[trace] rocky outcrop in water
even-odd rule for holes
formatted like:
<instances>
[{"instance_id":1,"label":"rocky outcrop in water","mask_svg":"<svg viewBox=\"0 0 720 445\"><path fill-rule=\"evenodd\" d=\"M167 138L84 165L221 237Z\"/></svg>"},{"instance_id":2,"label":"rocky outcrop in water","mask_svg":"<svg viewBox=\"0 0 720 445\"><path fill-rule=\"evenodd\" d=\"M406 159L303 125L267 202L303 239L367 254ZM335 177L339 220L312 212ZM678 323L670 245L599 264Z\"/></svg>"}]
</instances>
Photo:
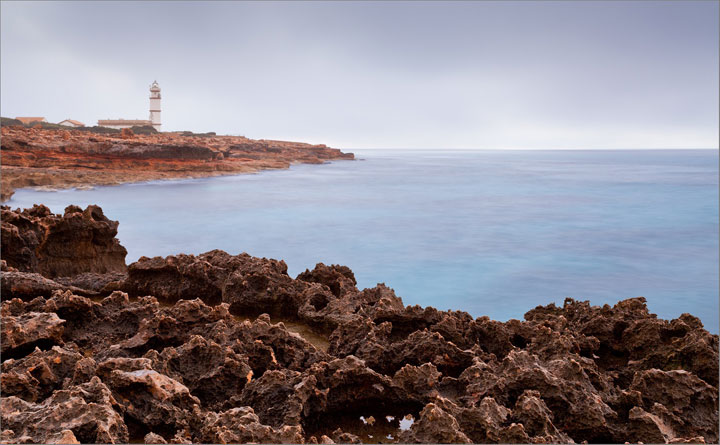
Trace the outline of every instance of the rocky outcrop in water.
<instances>
[{"instance_id":1,"label":"rocky outcrop in water","mask_svg":"<svg viewBox=\"0 0 720 445\"><path fill-rule=\"evenodd\" d=\"M562 306L540 306L527 313L523 321L500 322L462 312L407 306L385 285L359 291L350 268L320 264L292 279L282 261L212 251L204 254L143 258L128 267L127 277L96 286L90 273L38 294L2 289L2 442L30 442L265 443L399 442L408 443L569 443L573 442L716 443L718 439L718 337L707 332L697 318L687 314L671 321L656 319L640 297L600 307L568 298Z\"/></svg>"},{"instance_id":2,"label":"rocky outcrop in water","mask_svg":"<svg viewBox=\"0 0 720 445\"><path fill-rule=\"evenodd\" d=\"M254 140L239 136L193 135L184 133L134 134L130 131L119 133L102 134L77 130L32 128L20 126L3 126L0 147L2 154L2 201L9 199L18 187L41 187L53 189L107 185L163 179L213 176L254 172L262 170L287 168L294 163L308 163L317 164L336 159L353 159L354 155L321 145L292 142L265 140Z\"/></svg>"}]
</instances>

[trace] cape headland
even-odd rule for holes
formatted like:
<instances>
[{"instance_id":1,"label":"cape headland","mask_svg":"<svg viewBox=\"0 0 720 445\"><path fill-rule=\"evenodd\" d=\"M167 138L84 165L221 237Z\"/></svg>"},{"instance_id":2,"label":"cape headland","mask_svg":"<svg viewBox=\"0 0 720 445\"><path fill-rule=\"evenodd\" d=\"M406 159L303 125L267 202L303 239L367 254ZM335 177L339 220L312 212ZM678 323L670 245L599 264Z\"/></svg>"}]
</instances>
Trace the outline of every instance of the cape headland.
<instances>
[{"instance_id":1,"label":"cape headland","mask_svg":"<svg viewBox=\"0 0 720 445\"><path fill-rule=\"evenodd\" d=\"M144 127L120 130L98 127L71 130L57 125L38 124L30 126L4 118L1 130L0 146L2 159L1 201L10 199L15 189L26 187L40 187L53 189L107 185L163 179L193 178L255 172L270 169L284 169L295 163L319 164L335 159L354 159L354 155L322 145L270 140L254 140L239 136L218 136L213 133L195 134L190 132L160 133Z\"/></svg>"},{"instance_id":2,"label":"cape headland","mask_svg":"<svg viewBox=\"0 0 720 445\"><path fill-rule=\"evenodd\" d=\"M0 412L2 443L245 443L379 443L581 443L718 443L718 336L707 332L698 318L686 313L669 322L650 314L642 297L600 307L572 299L531 309L522 320L496 321L459 311L440 311L431 307L407 306L385 284L359 291L352 271L344 266L319 264L292 279L283 261L215 251L194 255L142 258L126 267L125 250L116 238L118 223L107 218L99 207L68 206L63 215L53 214L46 206L39 205L21 211L2 206L2 398Z\"/></svg>"}]
</instances>

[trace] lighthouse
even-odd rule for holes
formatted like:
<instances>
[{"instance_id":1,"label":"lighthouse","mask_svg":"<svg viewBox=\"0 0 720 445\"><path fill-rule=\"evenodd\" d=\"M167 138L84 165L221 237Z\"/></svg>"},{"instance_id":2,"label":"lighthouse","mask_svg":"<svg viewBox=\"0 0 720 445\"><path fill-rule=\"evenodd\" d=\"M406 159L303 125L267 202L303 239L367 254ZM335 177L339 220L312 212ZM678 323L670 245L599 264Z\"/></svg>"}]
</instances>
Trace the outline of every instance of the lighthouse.
<instances>
[{"instance_id":1,"label":"lighthouse","mask_svg":"<svg viewBox=\"0 0 720 445\"><path fill-rule=\"evenodd\" d=\"M154 81L150 87L150 114L149 119L152 125L156 130L160 131L161 127L161 106L161 90L157 82L158 81Z\"/></svg>"},{"instance_id":2,"label":"lighthouse","mask_svg":"<svg viewBox=\"0 0 720 445\"><path fill-rule=\"evenodd\" d=\"M160 131L161 129L161 106L161 90L156 80L154 81L150 87L149 108L150 114L148 120L134 119L112 119L98 120L98 126L118 129L129 128L136 126L152 126L155 130Z\"/></svg>"}]
</instances>

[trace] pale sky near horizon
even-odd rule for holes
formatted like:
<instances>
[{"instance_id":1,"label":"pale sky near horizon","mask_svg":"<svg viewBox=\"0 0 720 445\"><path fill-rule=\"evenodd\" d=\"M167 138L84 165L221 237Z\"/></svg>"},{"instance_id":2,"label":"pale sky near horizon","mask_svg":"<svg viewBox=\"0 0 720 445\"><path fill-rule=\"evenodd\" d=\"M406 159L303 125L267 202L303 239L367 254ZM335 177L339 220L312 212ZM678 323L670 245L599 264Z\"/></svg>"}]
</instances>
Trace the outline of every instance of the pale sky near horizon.
<instances>
[{"instance_id":1,"label":"pale sky near horizon","mask_svg":"<svg viewBox=\"0 0 720 445\"><path fill-rule=\"evenodd\" d=\"M52 123L71 117L93 126L99 118L148 119L148 86L156 78L163 90L162 121L164 130L187 130L327 144L339 148L532 148L545 149L590 148L719 148L719 2L710 1L348 2L1 2L0 114L5 117L44 116Z\"/></svg>"}]
</instances>

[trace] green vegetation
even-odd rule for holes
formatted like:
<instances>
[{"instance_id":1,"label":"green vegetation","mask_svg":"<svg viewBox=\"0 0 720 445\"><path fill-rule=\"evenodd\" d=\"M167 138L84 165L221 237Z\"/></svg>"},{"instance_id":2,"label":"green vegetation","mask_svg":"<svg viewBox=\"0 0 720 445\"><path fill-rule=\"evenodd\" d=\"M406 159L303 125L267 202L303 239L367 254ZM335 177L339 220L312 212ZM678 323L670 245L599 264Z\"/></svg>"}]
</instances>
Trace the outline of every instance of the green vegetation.
<instances>
[{"instance_id":1,"label":"green vegetation","mask_svg":"<svg viewBox=\"0 0 720 445\"><path fill-rule=\"evenodd\" d=\"M204 137L212 137L216 136L216 132L198 133L194 133L191 131L183 131L177 133L183 136Z\"/></svg>"},{"instance_id":2,"label":"green vegetation","mask_svg":"<svg viewBox=\"0 0 720 445\"><path fill-rule=\"evenodd\" d=\"M89 132L99 134L115 134L120 132L120 130L106 127L95 126L91 127L70 127L52 123L44 122L35 122L24 124L20 120L4 117L0 117L0 126L21 126L27 128L32 128L36 126L45 129L68 130L76 130ZM145 128L143 127L132 127L135 128Z\"/></svg>"},{"instance_id":3,"label":"green vegetation","mask_svg":"<svg viewBox=\"0 0 720 445\"><path fill-rule=\"evenodd\" d=\"M4 117L0 117L0 126L9 126L18 125L23 126L22 122L16 119L8 118Z\"/></svg>"},{"instance_id":4,"label":"green vegetation","mask_svg":"<svg viewBox=\"0 0 720 445\"><path fill-rule=\"evenodd\" d=\"M147 125L149 126L135 126L131 127L132 132L135 134L141 134L145 135L150 134L157 134L158 132L154 127Z\"/></svg>"},{"instance_id":5,"label":"green vegetation","mask_svg":"<svg viewBox=\"0 0 720 445\"><path fill-rule=\"evenodd\" d=\"M76 130L85 131L97 134L119 134L121 130L112 128L99 126L95 126L91 127L83 127L73 128Z\"/></svg>"},{"instance_id":6,"label":"green vegetation","mask_svg":"<svg viewBox=\"0 0 720 445\"><path fill-rule=\"evenodd\" d=\"M0 117L0 126L22 126L26 128L31 128L38 125L44 129L71 130L76 130L99 134L119 134L121 130L112 128L99 126L85 127L69 127L57 124L45 122L35 122L24 125L20 120L4 117ZM134 126L130 128L134 134L143 135L155 134L160 133L154 127L147 125L143 126ZM216 132L198 133L194 133L191 131L176 132L183 136L206 137L212 137L216 136Z\"/></svg>"},{"instance_id":7,"label":"green vegetation","mask_svg":"<svg viewBox=\"0 0 720 445\"><path fill-rule=\"evenodd\" d=\"M45 122L33 122L31 123L25 124L24 126L31 128L36 126L37 125L41 126L39 127L45 129L67 130L73 128L57 124Z\"/></svg>"},{"instance_id":8,"label":"green vegetation","mask_svg":"<svg viewBox=\"0 0 720 445\"><path fill-rule=\"evenodd\" d=\"M0 117L0 126L22 126L27 128L31 128L38 125L44 129L71 130L76 130L99 134L119 134L121 130L112 128L99 126L85 127L70 127L52 123L44 122L34 122L27 124L23 124L20 120L4 117ZM159 132L153 126L134 126L130 128L134 134L155 134Z\"/></svg>"}]
</instances>

